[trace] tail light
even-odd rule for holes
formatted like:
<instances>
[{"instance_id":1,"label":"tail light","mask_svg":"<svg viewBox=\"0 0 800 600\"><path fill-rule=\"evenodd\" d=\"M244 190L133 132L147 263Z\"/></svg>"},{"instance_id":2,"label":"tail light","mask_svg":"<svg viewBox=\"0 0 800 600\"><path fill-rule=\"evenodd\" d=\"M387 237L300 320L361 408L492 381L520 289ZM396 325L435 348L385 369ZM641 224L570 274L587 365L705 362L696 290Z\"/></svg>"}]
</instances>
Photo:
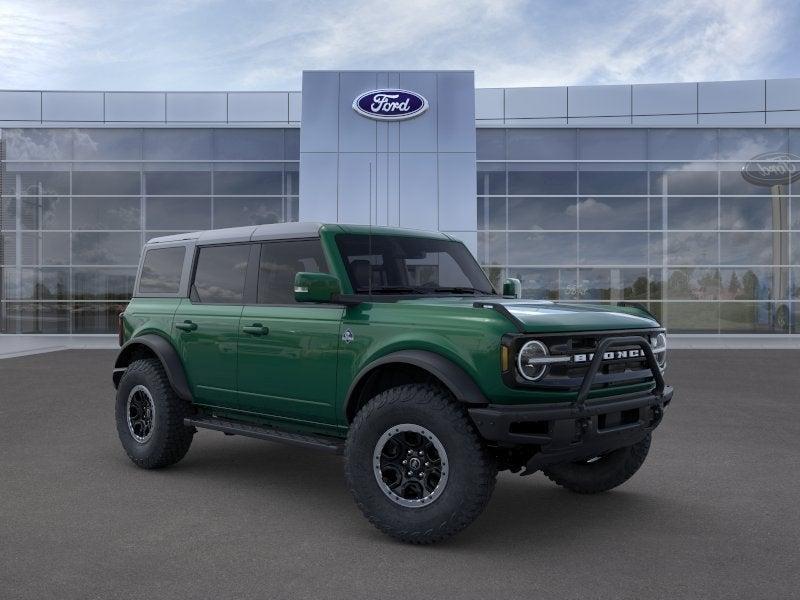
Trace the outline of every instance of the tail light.
<instances>
[{"instance_id":1,"label":"tail light","mask_svg":"<svg viewBox=\"0 0 800 600\"><path fill-rule=\"evenodd\" d=\"M119 346L124 346L124 324L123 317L124 313L118 313L118 342Z\"/></svg>"}]
</instances>

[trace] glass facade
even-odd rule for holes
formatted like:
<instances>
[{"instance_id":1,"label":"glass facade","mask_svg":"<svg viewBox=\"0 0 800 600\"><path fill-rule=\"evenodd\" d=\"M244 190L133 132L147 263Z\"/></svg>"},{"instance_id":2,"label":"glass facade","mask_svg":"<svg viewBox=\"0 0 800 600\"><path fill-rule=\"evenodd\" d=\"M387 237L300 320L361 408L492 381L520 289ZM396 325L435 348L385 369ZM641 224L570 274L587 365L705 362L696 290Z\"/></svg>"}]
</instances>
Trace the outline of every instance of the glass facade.
<instances>
[{"instance_id":1,"label":"glass facade","mask_svg":"<svg viewBox=\"0 0 800 600\"><path fill-rule=\"evenodd\" d=\"M0 183L2 194L0 209L0 333L109 333L116 329L116 316L130 299L142 244L151 237L201 229L290 221L298 219L299 128L73 129L31 129L3 129L0 133Z\"/></svg>"},{"instance_id":2,"label":"glass facade","mask_svg":"<svg viewBox=\"0 0 800 600\"><path fill-rule=\"evenodd\" d=\"M800 171L800 129L625 128L481 129L477 131L478 252L481 263L496 283L510 276L521 279L525 297L580 302L634 301L647 305L673 333L800 333L800 183L786 174ZM747 162L766 153L774 153L763 166L779 168L773 181L752 183Z\"/></svg>"},{"instance_id":3,"label":"glass facade","mask_svg":"<svg viewBox=\"0 0 800 600\"><path fill-rule=\"evenodd\" d=\"M779 171L800 173L800 128L477 128L477 208L479 260L498 287L506 276L520 278L526 298L584 302L640 301L661 318L672 333L800 333L800 183L789 176L765 182L746 176L748 161L771 152ZM117 316L130 297L142 244L151 237L192 230L298 220L299 128L163 128L4 128L0 133L0 333L113 333Z\"/></svg>"}]
</instances>

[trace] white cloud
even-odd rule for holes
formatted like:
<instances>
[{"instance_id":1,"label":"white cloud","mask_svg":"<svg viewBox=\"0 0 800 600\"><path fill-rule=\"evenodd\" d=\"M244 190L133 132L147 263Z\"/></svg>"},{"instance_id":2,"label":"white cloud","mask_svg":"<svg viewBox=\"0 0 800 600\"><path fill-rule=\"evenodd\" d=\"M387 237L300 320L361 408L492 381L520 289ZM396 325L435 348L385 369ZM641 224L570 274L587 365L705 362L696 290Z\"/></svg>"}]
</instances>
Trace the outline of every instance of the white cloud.
<instances>
[{"instance_id":1,"label":"white cloud","mask_svg":"<svg viewBox=\"0 0 800 600\"><path fill-rule=\"evenodd\" d=\"M314 0L229 3L221 0L182 0L175 2L141 1L135 4L96 3L77 0L69 3L0 0L0 87L171 89L299 89L302 69L402 69L459 68L475 69L478 86L548 85L760 78L795 67L775 63L796 40L797 7L787 0L666 0L632 3L496 0L413 0L360 3Z\"/></svg>"}]
</instances>

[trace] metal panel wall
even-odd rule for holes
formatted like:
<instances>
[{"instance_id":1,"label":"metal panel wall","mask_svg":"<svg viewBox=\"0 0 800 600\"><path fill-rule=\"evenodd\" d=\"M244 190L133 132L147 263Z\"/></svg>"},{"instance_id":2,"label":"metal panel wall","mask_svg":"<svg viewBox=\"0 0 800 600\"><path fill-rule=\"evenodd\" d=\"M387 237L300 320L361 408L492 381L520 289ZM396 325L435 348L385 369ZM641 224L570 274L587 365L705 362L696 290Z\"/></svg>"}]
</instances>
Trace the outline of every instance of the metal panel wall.
<instances>
[{"instance_id":1,"label":"metal panel wall","mask_svg":"<svg viewBox=\"0 0 800 600\"><path fill-rule=\"evenodd\" d=\"M475 233L477 211L475 185L475 104L474 75L469 71L308 71L303 73L301 145L300 150L300 219L362 223ZM429 102L429 109L418 117L398 122L382 122L363 117L353 110L352 103L359 94L382 87L407 89L423 95Z\"/></svg>"}]
</instances>

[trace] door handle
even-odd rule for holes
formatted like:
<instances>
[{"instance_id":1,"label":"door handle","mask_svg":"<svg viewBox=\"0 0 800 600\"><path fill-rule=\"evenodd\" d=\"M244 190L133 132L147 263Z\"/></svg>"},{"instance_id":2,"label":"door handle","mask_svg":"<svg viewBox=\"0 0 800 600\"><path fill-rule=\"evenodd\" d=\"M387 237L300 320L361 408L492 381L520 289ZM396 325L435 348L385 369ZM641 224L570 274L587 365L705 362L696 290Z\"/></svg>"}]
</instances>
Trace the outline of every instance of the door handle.
<instances>
[{"instance_id":1,"label":"door handle","mask_svg":"<svg viewBox=\"0 0 800 600\"><path fill-rule=\"evenodd\" d=\"M268 335L269 329L259 323L255 323L250 326L246 326L242 327L242 331L249 334L258 336L263 335Z\"/></svg>"},{"instance_id":2,"label":"door handle","mask_svg":"<svg viewBox=\"0 0 800 600\"><path fill-rule=\"evenodd\" d=\"M189 320L182 321L184 322L175 323L175 328L188 332L196 330L198 328L197 324Z\"/></svg>"}]
</instances>

